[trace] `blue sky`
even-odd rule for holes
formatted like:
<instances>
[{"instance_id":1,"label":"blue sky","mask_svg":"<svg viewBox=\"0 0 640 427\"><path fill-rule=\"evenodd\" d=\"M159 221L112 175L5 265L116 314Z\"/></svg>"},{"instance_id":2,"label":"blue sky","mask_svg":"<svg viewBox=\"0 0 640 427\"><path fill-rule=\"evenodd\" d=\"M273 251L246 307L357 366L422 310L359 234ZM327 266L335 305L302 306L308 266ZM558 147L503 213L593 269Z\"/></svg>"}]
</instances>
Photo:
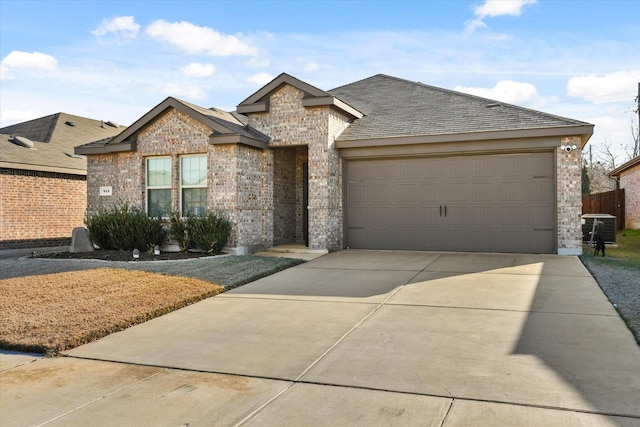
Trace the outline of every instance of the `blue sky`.
<instances>
[{"instance_id":1,"label":"blue sky","mask_svg":"<svg viewBox=\"0 0 640 427\"><path fill-rule=\"evenodd\" d=\"M622 147L629 144L640 75L640 1L481 0L473 1L194 1L60 1L0 0L0 126L61 112L131 124L169 95L204 106L230 110L282 71L326 90L380 73L483 96L596 124L595 132L590 142L596 150L608 142L621 161L626 158Z\"/></svg>"}]
</instances>

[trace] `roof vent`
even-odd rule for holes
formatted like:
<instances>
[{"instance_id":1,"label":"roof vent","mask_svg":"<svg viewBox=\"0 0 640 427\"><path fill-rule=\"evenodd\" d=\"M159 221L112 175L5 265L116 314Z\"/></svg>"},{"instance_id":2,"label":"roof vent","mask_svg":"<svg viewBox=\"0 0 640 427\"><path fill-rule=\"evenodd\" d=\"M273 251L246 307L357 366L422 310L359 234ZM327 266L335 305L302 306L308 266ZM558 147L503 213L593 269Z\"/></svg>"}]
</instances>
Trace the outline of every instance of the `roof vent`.
<instances>
[{"instance_id":1,"label":"roof vent","mask_svg":"<svg viewBox=\"0 0 640 427\"><path fill-rule=\"evenodd\" d=\"M24 147L29 148L34 148L34 142L29 139L25 137L17 136L13 136L11 140L14 144Z\"/></svg>"},{"instance_id":2,"label":"roof vent","mask_svg":"<svg viewBox=\"0 0 640 427\"><path fill-rule=\"evenodd\" d=\"M111 121L107 121L106 123L107 125L112 127L117 128L119 127L119 124L115 122Z\"/></svg>"},{"instance_id":3,"label":"roof vent","mask_svg":"<svg viewBox=\"0 0 640 427\"><path fill-rule=\"evenodd\" d=\"M486 105L486 108L490 108L499 107L502 105L499 103L491 103Z\"/></svg>"},{"instance_id":4,"label":"roof vent","mask_svg":"<svg viewBox=\"0 0 640 427\"><path fill-rule=\"evenodd\" d=\"M75 123L71 121L66 121L65 124L72 127L75 127Z\"/></svg>"}]
</instances>

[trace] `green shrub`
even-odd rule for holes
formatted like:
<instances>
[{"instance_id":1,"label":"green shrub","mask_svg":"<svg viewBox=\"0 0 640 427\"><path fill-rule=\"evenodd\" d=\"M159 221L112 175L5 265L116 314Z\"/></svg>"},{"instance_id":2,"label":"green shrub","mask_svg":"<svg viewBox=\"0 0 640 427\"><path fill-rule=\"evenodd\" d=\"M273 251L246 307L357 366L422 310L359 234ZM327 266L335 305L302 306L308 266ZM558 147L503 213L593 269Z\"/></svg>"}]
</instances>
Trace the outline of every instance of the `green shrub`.
<instances>
[{"instance_id":1,"label":"green shrub","mask_svg":"<svg viewBox=\"0 0 640 427\"><path fill-rule=\"evenodd\" d=\"M186 251L190 249L202 250L212 254L220 254L227 242L231 232L232 226L231 222L224 216L210 211L207 211L204 215L200 216L187 215L185 218L181 218L179 212L174 212L171 216L170 236L180 247L181 251Z\"/></svg>"},{"instance_id":2,"label":"green shrub","mask_svg":"<svg viewBox=\"0 0 640 427\"><path fill-rule=\"evenodd\" d=\"M170 239L177 243L179 246L181 251L186 252L190 246L187 220L181 218L179 211L173 211L170 217L170 226L169 233Z\"/></svg>"},{"instance_id":3,"label":"green shrub","mask_svg":"<svg viewBox=\"0 0 640 427\"><path fill-rule=\"evenodd\" d=\"M162 245L167 238L167 233L163 226L162 220L157 218L150 218L143 209L128 204L124 202L105 208L100 208L96 214L87 217L85 221L91 241L102 249L113 250L131 250L135 249L151 251L155 245Z\"/></svg>"}]
</instances>

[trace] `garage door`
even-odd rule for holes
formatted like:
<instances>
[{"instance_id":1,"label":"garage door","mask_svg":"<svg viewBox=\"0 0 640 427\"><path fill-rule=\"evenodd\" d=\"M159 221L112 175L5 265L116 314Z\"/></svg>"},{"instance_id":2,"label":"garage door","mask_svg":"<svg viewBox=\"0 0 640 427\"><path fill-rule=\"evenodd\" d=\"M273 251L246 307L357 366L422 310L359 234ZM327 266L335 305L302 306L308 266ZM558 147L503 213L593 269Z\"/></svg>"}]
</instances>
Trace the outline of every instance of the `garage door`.
<instances>
[{"instance_id":1,"label":"garage door","mask_svg":"<svg viewBox=\"0 0 640 427\"><path fill-rule=\"evenodd\" d=\"M345 221L347 246L351 248L373 249L428 250L539 253L553 253L555 249L555 171L552 153L530 153L526 154L466 156L438 158L413 158L350 160L346 163Z\"/></svg>"}]
</instances>

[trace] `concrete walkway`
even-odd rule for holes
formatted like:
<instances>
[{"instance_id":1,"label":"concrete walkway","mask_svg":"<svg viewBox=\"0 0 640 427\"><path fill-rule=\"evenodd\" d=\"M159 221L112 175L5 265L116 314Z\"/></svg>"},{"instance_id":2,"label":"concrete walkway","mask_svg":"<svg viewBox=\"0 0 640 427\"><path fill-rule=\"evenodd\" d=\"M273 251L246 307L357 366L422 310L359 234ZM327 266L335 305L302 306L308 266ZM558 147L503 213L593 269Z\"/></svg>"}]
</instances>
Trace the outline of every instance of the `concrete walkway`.
<instances>
[{"instance_id":1,"label":"concrete walkway","mask_svg":"<svg viewBox=\"0 0 640 427\"><path fill-rule=\"evenodd\" d=\"M640 426L640 347L578 258L543 255L444 254L421 252L344 251L327 255L68 352L68 357L41 359L26 355L0 354L0 425L94 426L121 425L187 426L214 425L272 426L295 425L508 426Z\"/></svg>"}]
</instances>

